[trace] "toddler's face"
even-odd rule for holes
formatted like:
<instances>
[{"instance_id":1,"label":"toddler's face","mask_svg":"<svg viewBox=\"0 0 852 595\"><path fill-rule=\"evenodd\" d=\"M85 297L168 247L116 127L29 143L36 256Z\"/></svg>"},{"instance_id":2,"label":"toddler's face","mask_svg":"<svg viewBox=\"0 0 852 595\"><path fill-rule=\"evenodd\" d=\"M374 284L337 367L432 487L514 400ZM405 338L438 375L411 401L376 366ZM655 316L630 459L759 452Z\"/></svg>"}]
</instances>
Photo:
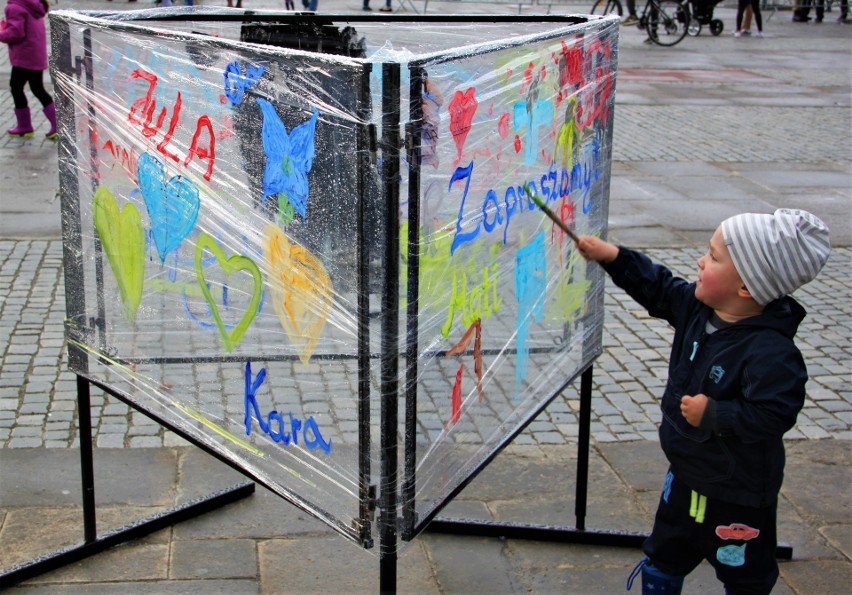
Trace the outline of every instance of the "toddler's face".
<instances>
[{"instance_id":1,"label":"toddler's face","mask_svg":"<svg viewBox=\"0 0 852 595\"><path fill-rule=\"evenodd\" d=\"M734 265L723 239L721 226L715 232L710 241L708 251L698 261L699 271L695 294L697 299L716 310L725 310L736 303L741 297L738 292L744 285Z\"/></svg>"}]
</instances>

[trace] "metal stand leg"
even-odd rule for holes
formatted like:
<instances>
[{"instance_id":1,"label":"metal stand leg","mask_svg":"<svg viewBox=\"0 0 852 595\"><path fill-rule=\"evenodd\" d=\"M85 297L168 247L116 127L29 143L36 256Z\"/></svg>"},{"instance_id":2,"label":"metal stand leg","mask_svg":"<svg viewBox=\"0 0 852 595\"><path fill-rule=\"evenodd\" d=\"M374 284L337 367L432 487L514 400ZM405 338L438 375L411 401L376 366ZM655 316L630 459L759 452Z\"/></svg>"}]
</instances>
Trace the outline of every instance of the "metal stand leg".
<instances>
[{"instance_id":1,"label":"metal stand leg","mask_svg":"<svg viewBox=\"0 0 852 595\"><path fill-rule=\"evenodd\" d=\"M82 496L84 527L84 542L89 543L97 539L94 482L92 431L91 425L90 384L83 378L77 375L77 388L78 418L81 470Z\"/></svg>"},{"instance_id":2,"label":"metal stand leg","mask_svg":"<svg viewBox=\"0 0 852 595\"><path fill-rule=\"evenodd\" d=\"M4 570L0 577L0 591L21 582L81 560L124 542L143 537L151 533L216 509L251 495L255 490L254 482L246 481L129 524L98 536L96 528L96 511L90 405L90 385L85 378L78 375L77 379L83 509L84 541L80 544L60 549Z\"/></svg>"}]
</instances>

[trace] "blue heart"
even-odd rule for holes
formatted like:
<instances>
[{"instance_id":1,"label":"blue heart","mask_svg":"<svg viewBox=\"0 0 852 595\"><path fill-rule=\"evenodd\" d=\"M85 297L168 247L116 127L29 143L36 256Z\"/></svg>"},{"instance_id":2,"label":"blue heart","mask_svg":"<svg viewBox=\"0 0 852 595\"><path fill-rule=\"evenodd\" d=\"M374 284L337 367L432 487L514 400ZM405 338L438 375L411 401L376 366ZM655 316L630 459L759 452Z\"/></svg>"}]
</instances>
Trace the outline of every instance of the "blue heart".
<instances>
[{"instance_id":1,"label":"blue heart","mask_svg":"<svg viewBox=\"0 0 852 595\"><path fill-rule=\"evenodd\" d=\"M183 239L188 235L196 223L200 207L199 189L196 185L182 176L174 176L167 181L164 165L157 159L147 153L143 153L138 160L137 173L138 184L143 196L151 222L152 235L162 264L167 254L178 247Z\"/></svg>"}]
</instances>

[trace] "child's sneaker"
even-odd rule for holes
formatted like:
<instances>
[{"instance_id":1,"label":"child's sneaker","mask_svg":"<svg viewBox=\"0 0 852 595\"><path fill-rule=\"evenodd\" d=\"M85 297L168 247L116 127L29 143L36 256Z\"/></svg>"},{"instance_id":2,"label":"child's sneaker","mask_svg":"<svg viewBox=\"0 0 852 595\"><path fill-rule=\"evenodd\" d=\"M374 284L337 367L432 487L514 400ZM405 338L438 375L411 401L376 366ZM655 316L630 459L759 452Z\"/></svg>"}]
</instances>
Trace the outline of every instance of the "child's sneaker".
<instances>
[{"instance_id":1,"label":"child's sneaker","mask_svg":"<svg viewBox=\"0 0 852 595\"><path fill-rule=\"evenodd\" d=\"M750 29L743 29L742 31L742 35L745 36L751 36L751 34L752 34Z\"/></svg>"},{"instance_id":2,"label":"child's sneaker","mask_svg":"<svg viewBox=\"0 0 852 595\"><path fill-rule=\"evenodd\" d=\"M754 36L758 38L763 38L764 36L762 32L763 31L759 31L755 32Z\"/></svg>"},{"instance_id":3,"label":"child's sneaker","mask_svg":"<svg viewBox=\"0 0 852 595\"><path fill-rule=\"evenodd\" d=\"M732 34L735 38L739 38L742 37L743 33L742 31L736 31Z\"/></svg>"}]
</instances>

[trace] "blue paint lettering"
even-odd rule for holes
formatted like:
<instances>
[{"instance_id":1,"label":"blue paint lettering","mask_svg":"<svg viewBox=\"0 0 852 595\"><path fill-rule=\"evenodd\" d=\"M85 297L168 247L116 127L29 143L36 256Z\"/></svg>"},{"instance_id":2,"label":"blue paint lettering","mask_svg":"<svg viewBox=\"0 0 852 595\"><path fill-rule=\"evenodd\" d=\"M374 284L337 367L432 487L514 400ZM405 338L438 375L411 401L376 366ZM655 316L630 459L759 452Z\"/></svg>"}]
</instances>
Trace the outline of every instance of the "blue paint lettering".
<instances>
[{"instance_id":1,"label":"blue paint lettering","mask_svg":"<svg viewBox=\"0 0 852 595\"><path fill-rule=\"evenodd\" d=\"M465 166L456 168L449 182L448 191L452 191L456 182L465 181L457 217L456 228L451 247L451 254L455 254L457 248L478 238L483 230L489 234L502 227L504 244L508 243L508 232L513 216L524 211L535 211L537 207L528 196L524 201L524 184L507 186L503 192L502 204L498 200L499 193L494 189L487 189L478 208L470 204L470 188L474 170L474 161ZM558 172L555 162L551 162L547 172L526 182L532 191L542 197L545 203L555 203L572 194L578 203L582 199L582 212L588 215L593 203L591 189L592 183L600 178L598 163L600 153L599 138L595 138L581 149L580 158L569 170L562 166Z\"/></svg>"},{"instance_id":2,"label":"blue paint lettering","mask_svg":"<svg viewBox=\"0 0 852 595\"><path fill-rule=\"evenodd\" d=\"M462 227L464 219L464 213L465 203L467 199L470 184L470 180L474 165L473 160L465 167L458 167L453 174L449 183L448 191L451 191L454 184L460 180L465 180L465 184L457 220L457 229L451 247L451 254L454 254L456 249L461 245L467 242L473 241L480 234L480 220L476 217L476 227L472 231L466 232L462 232Z\"/></svg>"},{"instance_id":3,"label":"blue paint lettering","mask_svg":"<svg viewBox=\"0 0 852 595\"><path fill-rule=\"evenodd\" d=\"M244 75L242 71L239 62L235 61L228 64L224 72L224 92L229 101L234 105L239 105L242 101L245 91L259 80L265 71L263 65L249 65Z\"/></svg>"},{"instance_id":4,"label":"blue paint lettering","mask_svg":"<svg viewBox=\"0 0 852 595\"><path fill-rule=\"evenodd\" d=\"M251 362L247 360L245 370L245 394L244 403L245 415L244 420L246 436L251 435L252 425L252 420L256 420L261 430L275 442L289 445L291 440L294 446L298 445L299 432L302 431L303 444L311 449L319 448L327 454L331 451L333 441L324 439L314 417L310 416L304 421L288 412L289 425L290 431L287 431L287 424L283 415L276 410L271 410L264 419L257 401L257 392L265 380L266 374L266 368L261 368L256 377L252 378Z\"/></svg>"}]
</instances>

